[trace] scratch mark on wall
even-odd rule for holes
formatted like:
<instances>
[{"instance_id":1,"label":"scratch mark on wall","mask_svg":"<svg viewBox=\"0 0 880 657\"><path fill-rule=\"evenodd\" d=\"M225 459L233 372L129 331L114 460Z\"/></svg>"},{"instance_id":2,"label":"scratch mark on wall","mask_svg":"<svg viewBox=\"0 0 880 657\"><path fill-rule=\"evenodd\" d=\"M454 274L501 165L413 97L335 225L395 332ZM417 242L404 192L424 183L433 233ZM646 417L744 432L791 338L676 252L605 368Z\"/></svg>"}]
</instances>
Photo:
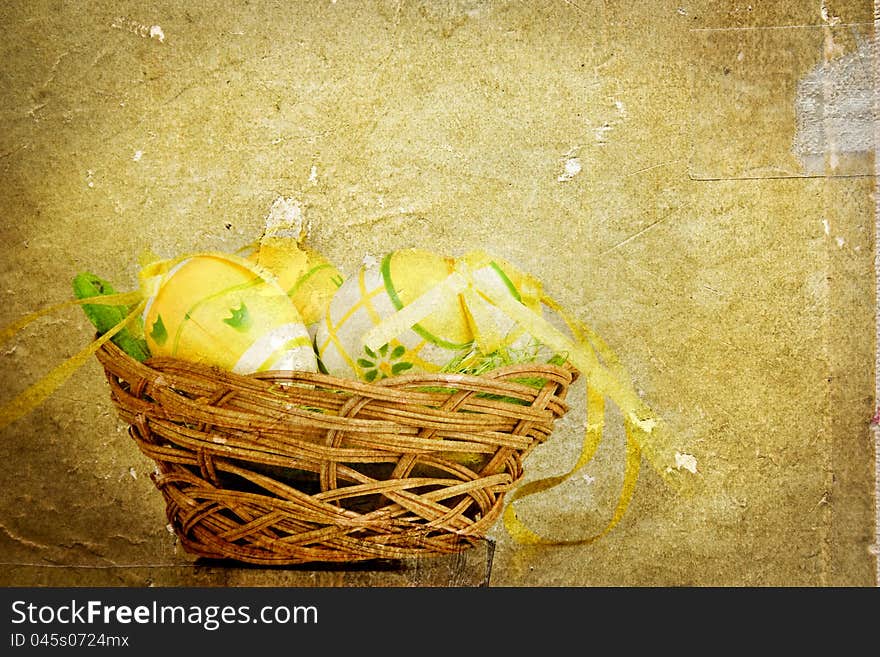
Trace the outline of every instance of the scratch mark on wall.
<instances>
[{"instance_id":1,"label":"scratch mark on wall","mask_svg":"<svg viewBox=\"0 0 880 657\"><path fill-rule=\"evenodd\" d=\"M629 236L600 252L600 256L605 255L639 238L649 231L668 219L670 215L667 215L654 221L635 233Z\"/></svg>"},{"instance_id":2,"label":"scratch mark on wall","mask_svg":"<svg viewBox=\"0 0 880 657\"><path fill-rule=\"evenodd\" d=\"M676 158L678 159L669 160L645 167L636 170L626 174L624 177L627 177L643 173L648 171L680 162L685 161L685 158Z\"/></svg>"},{"instance_id":3,"label":"scratch mark on wall","mask_svg":"<svg viewBox=\"0 0 880 657\"><path fill-rule=\"evenodd\" d=\"M26 538L12 531L4 525L0 525L0 529L4 534L17 543L30 549L45 550L47 546Z\"/></svg>"},{"instance_id":4,"label":"scratch mark on wall","mask_svg":"<svg viewBox=\"0 0 880 657\"><path fill-rule=\"evenodd\" d=\"M40 92L45 91L54 80L57 74L58 69L63 59L69 55L69 51L64 51L57 56L51 67L46 80L44 81L39 90Z\"/></svg>"},{"instance_id":5,"label":"scratch mark on wall","mask_svg":"<svg viewBox=\"0 0 880 657\"><path fill-rule=\"evenodd\" d=\"M566 4L567 4L573 8L577 11L584 14L588 13L585 10L572 0L564 0Z\"/></svg>"},{"instance_id":6,"label":"scratch mark on wall","mask_svg":"<svg viewBox=\"0 0 880 657\"><path fill-rule=\"evenodd\" d=\"M790 24L788 25L766 25L740 26L732 27L728 26L720 27L700 27L688 28L692 32L735 32L758 31L795 30L814 28L818 27L813 24ZM836 27L862 27L871 23L840 23Z\"/></svg>"},{"instance_id":7,"label":"scratch mark on wall","mask_svg":"<svg viewBox=\"0 0 880 657\"><path fill-rule=\"evenodd\" d=\"M0 160L8 158L25 148L25 144L20 144L15 147L11 149L0 154Z\"/></svg>"}]
</instances>

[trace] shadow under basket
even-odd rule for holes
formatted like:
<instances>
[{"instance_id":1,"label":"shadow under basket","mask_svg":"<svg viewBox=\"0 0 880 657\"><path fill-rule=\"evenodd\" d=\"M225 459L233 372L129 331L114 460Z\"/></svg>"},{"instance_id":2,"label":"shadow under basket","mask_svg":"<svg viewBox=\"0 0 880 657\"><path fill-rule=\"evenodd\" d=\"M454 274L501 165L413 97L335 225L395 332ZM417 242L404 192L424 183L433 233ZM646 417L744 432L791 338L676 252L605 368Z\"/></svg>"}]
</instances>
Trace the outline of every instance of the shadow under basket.
<instances>
[{"instance_id":1,"label":"shadow under basket","mask_svg":"<svg viewBox=\"0 0 880 657\"><path fill-rule=\"evenodd\" d=\"M578 374L573 368L536 363L504 367L478 376L451 374L410 374L367 383L308 372L273 372L245 375L171 358L154 358L138 363L109 341L96 353L109 381L112 401L139 449L157 465L151 479L164 497L169 522L187 552L203 557L266 565L399 559L459 552L482 540L502 511L504 496L523 476L522 458L552 434L554 422L567 411L565 395Z\"/></svg>"}]
</instances>

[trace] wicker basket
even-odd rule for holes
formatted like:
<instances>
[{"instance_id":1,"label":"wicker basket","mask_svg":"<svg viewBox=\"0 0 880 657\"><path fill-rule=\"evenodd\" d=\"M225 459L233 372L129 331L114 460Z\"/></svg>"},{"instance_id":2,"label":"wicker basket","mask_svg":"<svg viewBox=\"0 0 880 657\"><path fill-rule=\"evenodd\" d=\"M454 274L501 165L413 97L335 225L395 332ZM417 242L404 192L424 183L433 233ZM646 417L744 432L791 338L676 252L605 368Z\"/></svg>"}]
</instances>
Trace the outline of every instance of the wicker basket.
<instances>
[{"instance_id":1,"label":"wicker basket","mask_svg":"<svg viewBox=\"0 0 880 657\"><path fill-rule=\"evenodd\" d=\"M154 358L140 364L109 342L96 354L109 380L112 400L140 450L157 464L152 479L165 498L168 519L186 551L197 556L268 565L396 559L461 551L483 538L502 510L504 494L522 478L522 458L551 434L555 420L566 412L565 393L578 374L572 368L534 363L508 367L480 376L442 374L398 376L371 384L319 374L296 372L243 375L173 359Z\"/></svg>"}]
</instances>

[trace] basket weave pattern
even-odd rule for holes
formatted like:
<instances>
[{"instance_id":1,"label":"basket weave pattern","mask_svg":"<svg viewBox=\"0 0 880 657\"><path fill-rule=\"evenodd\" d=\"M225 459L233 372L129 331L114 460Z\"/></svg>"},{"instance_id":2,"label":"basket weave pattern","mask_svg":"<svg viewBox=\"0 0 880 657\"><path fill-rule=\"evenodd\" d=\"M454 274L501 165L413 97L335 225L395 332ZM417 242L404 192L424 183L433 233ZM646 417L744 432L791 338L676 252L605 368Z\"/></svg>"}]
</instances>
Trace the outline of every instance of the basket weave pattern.
<instances>
[{"instance_id":1,"label":"basket weave pattern","mask_svg":"<svg viewBox=\"0 0 880 657\"><path fill-rule=\"evenodd\" d=\"M523 476L522 459L551 434L555 420L566 412L565 393L578 374L571 368L542 364L525 364L501 368L479 376L448 374L408 374L369 384L320 374L296 372L243 375L174 359L154 358L140 364L109 342L97 354L109 382L112 401L139 449L157 465L152 479L165 498L168 520L185 549L194 555L268 565L401 558L457 552L483 537L502 511L503 497ZM543 385L526 385L522 379L543 381Z\"/></svg>"}]
</instances>

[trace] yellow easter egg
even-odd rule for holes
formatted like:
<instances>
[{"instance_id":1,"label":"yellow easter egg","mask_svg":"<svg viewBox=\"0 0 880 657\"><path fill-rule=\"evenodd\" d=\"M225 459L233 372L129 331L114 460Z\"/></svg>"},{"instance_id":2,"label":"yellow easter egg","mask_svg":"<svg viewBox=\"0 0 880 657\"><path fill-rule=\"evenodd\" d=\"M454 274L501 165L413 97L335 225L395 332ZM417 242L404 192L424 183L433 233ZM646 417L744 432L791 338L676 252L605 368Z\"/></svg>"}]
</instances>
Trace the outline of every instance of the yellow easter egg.
<instances>
[{"instance_id":1,"label":"yellow easter egg","mask_svg":"<svg viewBox=\"0 0 880 657\"><path fill-rule=\"evenodd\" d=\"M249 258L273 274L280 287L285 291L300 313L312 336L331 299L343 282L340 272L327 258L317 251L304 247L293 237L263 237L258 248Z\"/></svg>"},{"instance_id":2,"label":"yellow easter egg","mask_svg":"<svg viewBox=\"0 0 880 657\"><path fill-rule=\"evenodd\" d=\"M152 356L167 356L214 365L239 373L279 370L317 371L317 363L311 339L300 314L285 292L271 276L247 260L226 254L196 254L174 262L148 268L154 275L141 278L148 300L143 316L145 336Z\"/></svg>"},{"instance_id":3,"label":"yellow easter egg","mask_svg":"<svg viewBox=\"0 0 880 657\"><path fill-rule=\"evenodd\" d=\"M329 373L337 376L356 377L369 382L411 371L438 372L473 351L488 332L497 333L496 348L525 344L530 339L514 322L497 308L481 299L476 291L431 299L431 292L440 289L451 275L459 271L467 271L475 285L491 286L534 310L539 308L539 297L533 285L507 263L475 252L458 259L446 257L421 249L407 249L389 253L378 263L364 266L338 289L317 328L315 342L321 366ZM366 334L414 302L430 305L417 321L395 332L386 344L372 348L363 343ZM519 288L528 292L525 297Z\"/></svg>"}]
</instances>

